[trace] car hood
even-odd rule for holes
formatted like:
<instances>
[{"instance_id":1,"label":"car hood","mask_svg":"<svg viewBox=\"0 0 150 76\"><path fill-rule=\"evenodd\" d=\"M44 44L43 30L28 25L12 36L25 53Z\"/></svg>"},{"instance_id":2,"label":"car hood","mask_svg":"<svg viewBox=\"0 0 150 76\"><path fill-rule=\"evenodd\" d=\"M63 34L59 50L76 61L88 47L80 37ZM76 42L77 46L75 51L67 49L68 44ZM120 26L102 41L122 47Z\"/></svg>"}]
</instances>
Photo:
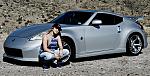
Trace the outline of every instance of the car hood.
<instances>
[{"instance_id":1,"label":"car hood","mask_svg":"<svg viewBox=\"0 0 150 76\"><path fill-rule=\"evenodd\" d=\"M31 37L40 33L44 31L49 30L52 26L54 24L48 23L44 23L46 24L36 24L28 26L18 29L10 34L9 36L20 37L24 38Z\"/></svg>"},{"instance_id":2,"label":"car hood","mask_svg":"<svg viewBox=\"0 0 150 76\"><path fill-rule=\"evenodd\" d=\"M46 23L44 24L35 24L28 26L18 29L10 34L9 36L17 37L26 38L30 38L38 34L48 30L52 27L53 23ZM66 27L75 27L70 25L61 24L61 27L62 29Z\"/></svg>"}]
</instances>

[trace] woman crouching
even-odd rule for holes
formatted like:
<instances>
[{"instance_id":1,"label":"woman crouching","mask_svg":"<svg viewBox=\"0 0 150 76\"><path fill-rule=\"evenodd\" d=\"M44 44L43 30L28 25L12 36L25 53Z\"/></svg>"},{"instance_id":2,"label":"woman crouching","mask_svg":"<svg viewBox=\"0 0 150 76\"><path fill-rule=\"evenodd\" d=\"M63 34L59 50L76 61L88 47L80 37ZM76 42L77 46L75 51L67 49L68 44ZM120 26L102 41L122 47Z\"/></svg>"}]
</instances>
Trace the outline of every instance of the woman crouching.
<instances>
[{"instance_id":1,"label":"woman crouching","mask_svg":"<svg viewBox=\"0 0 150 76\"><path fill-rule=\"evenodd\" d=\"M60 31L62 30L60 25L58 24L54 24L50 30L49 29L48 33L44 34L43 38L42 39L41 52L39 56L42 62L42 65L44 70L48 70L49 66L49 62L54 63L52 64L56 64L56 67L60 67L61 65L58 63L61 62L61 58L65 57L65 56L69 55L69 50L65 49L63 49L61 38L61 36L60 38L61 34Z\"/></svg>"}]
</instances>

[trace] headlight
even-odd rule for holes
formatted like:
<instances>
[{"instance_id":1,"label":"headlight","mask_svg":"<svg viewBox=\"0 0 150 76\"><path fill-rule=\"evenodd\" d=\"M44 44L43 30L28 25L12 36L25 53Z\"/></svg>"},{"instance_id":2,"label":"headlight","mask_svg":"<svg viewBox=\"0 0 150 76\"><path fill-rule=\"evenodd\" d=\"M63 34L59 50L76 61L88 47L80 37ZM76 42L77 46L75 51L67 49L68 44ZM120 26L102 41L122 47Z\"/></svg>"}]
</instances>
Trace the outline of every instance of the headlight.
<instances>
[{"instance_id":1,"label":"headlight","mask_svg":"<svg viewBox=\"0 0 150 76\"><path fill-rule=\"evenodd\" d=\"M43 32L39 34L34 36L29 39L30 41L37 40L42 40L43 35L47 32Z\"/></svg>"}]
</instances>

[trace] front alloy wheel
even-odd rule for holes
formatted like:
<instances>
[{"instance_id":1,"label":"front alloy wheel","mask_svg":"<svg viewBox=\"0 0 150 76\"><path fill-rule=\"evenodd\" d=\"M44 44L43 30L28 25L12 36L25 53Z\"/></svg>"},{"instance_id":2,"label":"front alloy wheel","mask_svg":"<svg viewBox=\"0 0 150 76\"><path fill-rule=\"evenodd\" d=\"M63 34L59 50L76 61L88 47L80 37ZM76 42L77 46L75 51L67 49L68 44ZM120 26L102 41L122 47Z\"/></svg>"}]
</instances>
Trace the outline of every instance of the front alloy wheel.
<instances>
[{"instance_id":1,"label":"front alloy wheel","mask_svg":"<svg viewBox=\"0 0 150 76\"><path fill-rule=\"evenodd\" d=\"M69 55L68 55L64 57L63 56L62 62L64 62L64 63L68 61L69 61L70 55L71 47L66 41L62 41L63 47L63 49L65 49L69 50Z\"/></svg>"}]
</instances>

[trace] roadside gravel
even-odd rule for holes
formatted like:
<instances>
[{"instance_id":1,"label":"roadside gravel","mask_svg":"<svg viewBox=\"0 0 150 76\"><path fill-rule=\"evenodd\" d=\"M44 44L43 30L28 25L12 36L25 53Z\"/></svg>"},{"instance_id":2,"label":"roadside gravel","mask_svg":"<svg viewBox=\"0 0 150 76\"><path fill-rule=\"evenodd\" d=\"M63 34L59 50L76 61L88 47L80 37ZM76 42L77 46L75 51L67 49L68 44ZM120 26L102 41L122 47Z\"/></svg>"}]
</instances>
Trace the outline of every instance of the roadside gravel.
<instances>
[{"instance_id":1,"label":"roadside gravel","mask_svg":"<svg viewBox=\"0 0 150 76\"><path fill-rule=\"evenodd\" d=\"M142 53L140 55L136 56L127 56L123 54L119 54L107 55L92 57L78 59L77 58L75 62L72 62L68 65L63 66L61 69L55 68L51 68L47 71L42 71L44 70L40 67L39 67L37 63L31 62L21 62L13 60L3 61L3 52L4 54L3 47L3 40L1 40L0 43L0 64L0 76L150 76L150 46L146 47L148 48L143 49ZM149 36L148 41L149 45L150 45L150 38Z\"/></svg>"}]
</instances>

